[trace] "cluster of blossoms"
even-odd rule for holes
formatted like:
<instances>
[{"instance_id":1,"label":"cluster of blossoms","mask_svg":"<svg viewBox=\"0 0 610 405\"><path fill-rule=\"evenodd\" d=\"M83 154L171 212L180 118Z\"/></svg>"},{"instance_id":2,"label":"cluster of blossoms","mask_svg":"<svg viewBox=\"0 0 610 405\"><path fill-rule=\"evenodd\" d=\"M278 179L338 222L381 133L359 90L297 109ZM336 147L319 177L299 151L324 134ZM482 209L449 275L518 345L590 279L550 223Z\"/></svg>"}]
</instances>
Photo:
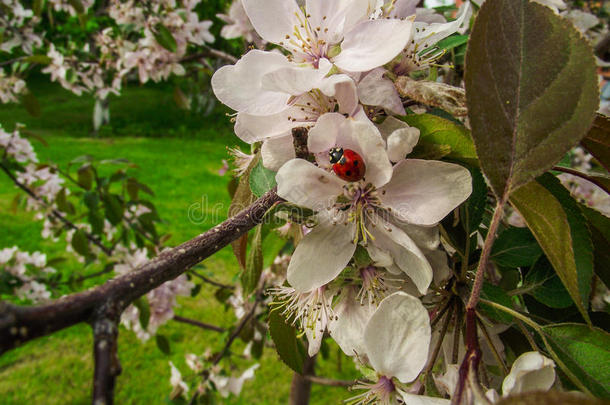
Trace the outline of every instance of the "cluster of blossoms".
<instances>
[{"instance_id":1,"label":"cluster of blossoms","mask_svg":"<svg viewBox=\"0 0 610 405\"><path fill-rule=\"evenodd\" d=\"M2 41L0 44L0 50L7 52L11 52L14 48L19 47L23 53L28 55L32 54L33 47L42 45L42 40L38 34L33 31L40 19L35 16L32 10L24 7L20 0L1 0L0 5L0 32L2 32Z\"/></svg>"},{"instance_id":2,"label":"cluster of blossoms","mask_svg":"<svg viewBox=\"0 0 610 405\"><path fill-rule=\"evenodd\" d=\"M8 280L6 284L14 290L11 292L19 298L31 301L35 303L44 301L49 299L51 294L44 283L45 279L50 275L57 271L53 268L48 266L46 255L38 251L31 253L20 251L16 245L10 248L0 249L0 275L2 279Z\"/></svg>"}]
</instances>

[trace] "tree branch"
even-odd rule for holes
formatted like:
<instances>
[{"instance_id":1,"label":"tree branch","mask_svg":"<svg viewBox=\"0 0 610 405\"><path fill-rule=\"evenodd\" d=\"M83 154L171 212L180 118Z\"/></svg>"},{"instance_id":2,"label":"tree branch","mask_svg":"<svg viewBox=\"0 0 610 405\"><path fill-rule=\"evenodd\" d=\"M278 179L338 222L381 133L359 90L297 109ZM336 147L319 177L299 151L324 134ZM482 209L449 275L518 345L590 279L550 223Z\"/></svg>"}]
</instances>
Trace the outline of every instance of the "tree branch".
<instances>
[{"instance_id":1,"label":"tree branch","mask_svg":"<svg viewBox=\"0 0 610 405\"><path fill-rule=\"evenodd\" d=\"M313 375L307 375L303 378L313 383L321 385L339 387L349 387L353 385L358 381L354 380L339 380L326 378Z\"/></svg>"},{"instance_id":2,"label":"tree branch","mask_svg":"<svg viewBox=\"0 0 610 405\"><path fill-rule=\"evenodd\" d=\"M223 284L200 274L195 271L191 271L190 274L196 277L209 284L222 289L228 289L232 290L236 287L229 285Z\"/></svg>"},{"instance_id":3,"label":"tree branch","mask_svg":"<svg viewBox=\"0 0 610 405\"><path fill-rule=\"evenodd\" d=\"M98 405L109 405L113 404L114 392L114 387L116 378L122 371L118 357L117 350L118 326L122 309L112 302L108 302L95 311L95 317L92 323L94 342L94 360L95 364L94 373L93 404Z\"/></svg>"},{"instance_id":4,"label":"tree branch","mask_svg":"<svg viewBox=\"0 0 610 405\"><path fill-rule=\"evenodd\" d=\"M225 329L215 325L209 324L192 319L176 315L174 315L173 320L177 321L178 322L188 324L199 327L199 328L207 330L215 331L221 333L225 332Z\"/></svg>"},{"instance_id":5,"label":"tree branch","mask_svg":"<svg viewBox=\"0 0 610 405\"><path fill-rule=\"evenodd\" d=\"M263 220L265 213L275 204L283 201L272 189L247 208L228 220L200 235L172 249L166 251L134 271L111 280L95 288L61 298L45 305L23 307L0 301L0 354L24 342L82 322L90 321L95 316L95 310L110 301L117 303L121 310L128 306L131 302L167 281L174 279L193 266L216 252L248 231Z\"/></svg>"},{"instance_id":6,"label":"tree branch","mask_svg":"<svg viewBox=\"0 0 610 405\"><path fill-rule=\"evenodd\" d=\"M193 61L205 57L213 57L224 60L232 64L236 63L238 59L231 55L222 51L214 49L206 46L204 51L191 55L189 55L181 59L180 62L181 63Z\"/></svg>"}]
</instances>

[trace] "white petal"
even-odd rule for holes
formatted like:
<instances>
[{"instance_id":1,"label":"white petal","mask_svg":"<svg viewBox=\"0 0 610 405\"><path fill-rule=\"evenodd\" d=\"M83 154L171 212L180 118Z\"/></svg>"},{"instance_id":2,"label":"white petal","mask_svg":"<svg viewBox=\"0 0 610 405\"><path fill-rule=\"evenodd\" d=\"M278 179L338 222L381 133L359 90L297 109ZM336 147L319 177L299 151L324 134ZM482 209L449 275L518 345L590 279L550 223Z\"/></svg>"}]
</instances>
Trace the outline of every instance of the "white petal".
<instances>
[{"instance_id":1,"label":"white petal","mask_svg":"<svg viewBox=\"0 0 610 405\"><path fill-rule=\"evenodd\" d=\"M368 71L388 63L402 51L409 41L412 28L412 20L371 20L360 22L350 32L346 34L341 46L341 53L332 61L341 69L352 72L361 72Z\"/></svg>"},{"instance_id":2,"label":"white petal","mask_svg":"<svg viewBox=\"0 0 610 405\"><path fill-rule=\"evenodd\" d=\"M386 70L382 68L377 68L368 73L358 84L358 95L361 102L365 105L383 107L387 112L399 115L405 115L406 113L399 95L392 81L384 77Z\"/></svg>"},{"instance_id":3,"label":"white petal","mask_svg":"<svg viewBox=\"0 0 610 405\"><path fill-rule=\"evenodd\" d=\"M451 269L448 265L448 257L446 252L442 250L433 250L425 252L425 255L433 270L433 282L435 286L440 287L454 275Z\"/></svg>"},{"instance_id":4,"label":"white petal","mask_svg":"<svg viewBox=\"0 0 610 405\"><path fill-rule=\"evenodd\" d=\"M439 398L413 394L409 393L399 390L398 392L406 405L448 405L452 402L450 400Z\"/></svg>"},{"instance_id":5,"label":"white petal","mask_svg":"<svg viewBox=\"0 0 610 405\"><path fill-rule=\"evenodd\" d=\"M360 154L364 161L366 166L365 178L367 182L371 183L377 187L381 187L389 181L392 175L392 166L387 155L385 147L385 143L378 130L370 121L364 122L353 119L346 119L340 127L337 142L337 146L353 150Z\"/></svg>"},{"instance_id":6,"label":"white petal","mask_svg":"<svg viewBox=\"0 0 610 405\"><path fill-rule=\"evenodd\" d=\"M427 227L408 224L403 224L396 225L401 229L412 239L419 248L426 251L436 249L440 243L440 235L438 226Z\"/></svg>"},{"instance_id":7,"label":"white petal","mask_svg":"<svg viewBox=\"0 0 610 405\"><path fill-rule=\"evenodd\" d=\"M367 229L371 232L375 239L373 242L377 247L390 253L395 263L416 285L421 294L425 294L433 278L433 273L430 265L422 252L410 238L399 228L376 216L372 219L377 222L375 227L367 225Z\"/></svg>"},{"instance_id":8,"label":"white petal","mask_svg":"<svg viewBox=\"0 0 610 405\"><path fill-rule=\"evenodd\" d=\"M394 262L390 253L386 251L381 249L373 243L369 243L366 247L366 249L375 266L389 268L393 266ZM396 271L388 270L393 274L398 274L403 272L399 269Z\"/></svg>"},{"instance_id":9,"label":"white petal","mask_svg":"<svg viewBox=\"0 0 610 405\"><path fill-rule=\"evenodd\" d=\"M253 50L244 55L235 65L224 66L214 73L211 82L214 93L219 100L234 110L257 115L268 115L277 113L287 108L290 94L263 90L262 85L262 79L264 75L277 69L290 66L290 62L282 55L278 53Z\"/></svg>"},{"instance_id":10,"label":"white petal","mask_svg":"<svg viewBox=\"0 0 610 405\"><path fill-rule=\"evenodd\" d=\"M417 143L420 135L420 130L416 128L411 127L394 131L387 139L387 147L389 159L393 162L398 162L403 159L409 154L410 154Z\"/></svg>"},{"instance_id":11,"label":"white petal","mask_svg":"<svg viewBox=\"0 0 610 405\"><path fill-rule=\"evenodd\" d=\"M420 30L415 32L414 39L418 45L418 49L430 48L441 40L456 32L465 21L465 17L469 15L469 4L467 1L466 4L458 17L453 21L446 23L438 23L428 24L424 22L416 22L414 26Z\"/></svg>"},{"instance_id":12,"label":"white petal","mask_svg":"<svg viewBox=\"0 0 610 405\"><path fill-rule=\"evenodd\" d=\"M326 78L320 82L319 88L326 96L333 97L336 99L339 105L339 112L350 116L354 115L359 105L358 102L358 96L354 80L348 76L343 74L336 74Z\"/></svg>"},{"instance_id":13,"label":"white petal","mask_svg":"<svg viewBox=\"0 0 610 405\"><path fill-rule=\"evenodd\" d=\"M364 333L364 342L369 360L373 368L381 375L388 377L395 377L403 383L411 382L419 375L426 363L430 344L431 332L428 312L419 300L403 292L396 292L383 300L367 324Z\"/></svg>"},{"instance_id":14,"label":"white petal","mask_svg":"<svg viewBox=\"0 0 610 405\"><path fill-rule=\"evenodd\" d=\"M436 386L439 387L441 394L446 394L450 396L454 393L458 381L459 375L458 376L459 365L455 364L447 364L445 374L437 376L435 375L433 376Z\"/></svg>"},{"instance_id":15,"label":"white petal","mask_svg":"<svg viewBox=\"0 0 610 405\"><path fill-rule=\"evenodd\" d=\"M292 107L276 114L263 116L243 113L238 113L234 129L237 136L245 142L250 144L272 137L290 134L292 128L297 127L302 125L302 123L289 120L288 117L293 117L295 113L299 112L297 108Z\"/></svg>"},{"instance_id":16,"label":"white petal","mask_svg":"<svg viewBox=\"0 0 610 405\"><path fill-rule=\"evenodd\" d=\"M374 312L375 308L367 304L362 305L356 299L357 291L355 287L347 287L343 289L339 301L334 309L337 319L330 322L329 327L330 334L346 355L351 356L357 355L362 356L366 353L364 348L363 333L366 324Z\"/></svg>"},{"instance_id":17,"label":"white petal","mask_svg":"<svg viewBox=\"0 0 610 405\"><path fill-rule=\"evenodd\" d=\"M471 177L468 170L456 164L438 161L411 159L406 159L397 164L394 168L392 179L381 191L380 196L384 204L392 208L393 215L411 224L428 226L436 224L455 208L468 198L472 191Z\"/></svg>"},{"instance_id":18,"label":"white petal","mask_svg":"<svg viewBox=\"0 0 610 405\"><path fill-rule=\"evenodd\" d=\"M320 81L325 77L332 67L332 64L325 60L322 60L319 68L295 66L288 66L276 69L264 75L261 81L263 90L291 94L289 95L297 96L319 86Z\"/></svg>"},{"instance_id":19,"label":"white petal","mask_svg":"<svg viewBox=\"0 0 610 405\"><path fill-rule=\"evenodd\" d=\"M514 395L525 392L538 391L546 391L550 389L555 380L554 362L550 359L543 356L537 351L525 353L518 357L513 364L510 372L503 381L502 388L502 392L504 396Z\"/></svg>"},{"instance_id":20,"label":"white petal","mask_svg":"<svg viewBox=\"0 0 610 405\"><path fill-rule=\"evenodd\" d=\"M338 135L340 126L346 119L344 116L338 113L326 113L320 117L313 128L308 132L308 148L310 152L315 153L325 152L336 145Z\"/></svg>"},{"instance_id":21,"label":"white petal","mask_svg":"<svg viewBox=\"0 0 610 405\"><path fill-rule=\"evenodd\" d=\"M286 35L292 35L295 25L299 24L299 17L304 20L303 14L297 4L294 0L242 0L244 8L253 26L259 35L265 40L276 44L285 40Z\"/></svg>"},{"instance_id":22,"label":"white petal","mask_svg":"<svg viewBox=\"0 0 610 405\"><path fill-rule=\"evenodd\" d=\"M324 211L318 216L319 222L301 241L297 246L293 254L287 270L287 279L291 286L300 292L307 292L320 287L335 279L347 265L355 252L356 246L353 242L355 231L355 226L353 222L345 222L341 221L335 224Z\"/></svg>"},{"instance_id":23,"label":"white petal","mask_svg":"<svg viewBox=\"0 0 610 405\"><path fill-rule=\"evenodd\" d=\"M261 150L261 155L264 167L273 171L277 171L288 161L295 158L295 154L292 135L272 138L267 139L263 144Z\"/></svg>"},{"instance_id":24,"label":"white petal","mask_svg":"<svg viewBox=\"0 0 610 405\"><path fill-rule=\"evenodd\" d=\"M342 193L342 187L345 183L336 176L321 169L306 160L300 159L293 159L282 166L276 175L276 179L278 186L277 194L281 197L293 203L318 211L325 209L334 203L338 195Z\"/></svg>"}]
</instances>

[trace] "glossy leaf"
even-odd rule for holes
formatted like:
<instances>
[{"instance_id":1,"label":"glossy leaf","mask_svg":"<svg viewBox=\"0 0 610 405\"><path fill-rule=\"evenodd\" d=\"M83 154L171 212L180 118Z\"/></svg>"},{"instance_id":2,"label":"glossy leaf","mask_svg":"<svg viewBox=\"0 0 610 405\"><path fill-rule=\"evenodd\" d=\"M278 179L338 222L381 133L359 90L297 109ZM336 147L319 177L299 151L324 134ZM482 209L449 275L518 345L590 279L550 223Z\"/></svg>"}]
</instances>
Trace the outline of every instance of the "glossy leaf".
<instances>
[{"instance_id":1,"label":"glossy leaf","mask_svg":"<svg viewBox=\"0 0 610 405\"><path fill-rule=\"evenodd\" d=\"M592 242L585 220L578 207L567 191L554 176L547 174L517 190L511 197L510 201L523 217L564 285L585 319L589 320L587 312L593 271Z\"/></svg>"},{"instance_id":2,"label":"glossy leaf","mask_svg":"<svg viewBox=\"0 0 610 405\"><path fill-rule=\"evenodd\" d=\"M256 197L260 197L268 191L277 185L275 178L276 173L264 167L261 159L253 169L249 177L249 182L251 191Z\"/></svg>"},{"instance_id":3,"label":"glossy leaf","mask_svg":"<svg viewBox=\"0 0 610 405\"><path fill-rule=\"evenodd\" d=\"M576 384L585 386L594 396L610 400L610 334L600 329L581 324L558 324L541 327L545 343L550 351L560 360L559 364L567 375L577 379Z\"/></svg>"},{"instance_id":4,"label":"glossy leaf","mask_svg":"<svg viewBox=\"0 0 610 405\"><path fill-rule=\"evenodd\" d=\"M468 41L468 35L452 35L440 41L435 46L440 49L450 50L459 46L466 44Z\"/></svg>"},{"instance_id":5,"label":"glossy leaf","mask_svg":"<svg viewBox=\"0 0 610 405\"><path fill-rule=\"evenodd\" d=\"M269 321L269 330L277 352L281 360L294 371L300 374L303 372L303 356L300 351L298 345L295 328L287 323L278 310L274 310L270 312Z\"/></svg>"},{"instance_id":6,"label":"glossy leaf","mask_svg":"<svg viewBox=\"0 0 610 405\"><path fill-rule=\"evenodd\" d=\"M528 0L491 0L484 3L477 16L470 37L466 59L465 82L468 109L472 132L481 166L497 196L503 196L534 179L549 169L583 138L591 126L599 103L595 60L589 44L569 21L555 14L547 7Z\"/></svg>"},{"instance_id":7,"label":"glossy leaf","mask_svg":"<svg viewBox=\"0 0 610 405\"><path fill-rule=\"evenodd\" d=\"M610 118L601 114L597 114L594 122L586 137L581 141L581 145L590 153L610 172Z\"/></svg>"},{"instance_id":8,"label":"glossy leaf","mask_svg":"<svg viewBox=\"0 0 610 405\"><path fill-rule=\"evenodd\" d=\"M420 139L418 144L427 145L425 144L440 145L451 150L445 155L449 158L473 165L477 165L477 158L474 144L468 129L461 125L446 119L430 114L412 114L400 118L411 126L418 128L420 131Z\"/></svg>"},{"instance_id":9,"label":"glossy leaf","mask_svg":"<svg viewBox=\"0 0 610 405\"><path fill-rule=\"evenodd\" d=\"M163 47L171 52L176 52L177 48L177 44L175 39L172 34L167 27L165 27L162 23L158 23L155 27L154 37L157 42Z\"/></svg>"},{"instance_id":10,"label":"glossy leaf","mask_svg":"<svg viewBox=\"0 0 610 405\"><path fill-rule=\"evenodd\" d=\"M529 266L536 262L542 253L542 250L529 229L525 228L520 228L512 227L506 229L499 234L493 246L490 259L500 266L513 267L518 267Z\"/></svg>"}]
</instances>

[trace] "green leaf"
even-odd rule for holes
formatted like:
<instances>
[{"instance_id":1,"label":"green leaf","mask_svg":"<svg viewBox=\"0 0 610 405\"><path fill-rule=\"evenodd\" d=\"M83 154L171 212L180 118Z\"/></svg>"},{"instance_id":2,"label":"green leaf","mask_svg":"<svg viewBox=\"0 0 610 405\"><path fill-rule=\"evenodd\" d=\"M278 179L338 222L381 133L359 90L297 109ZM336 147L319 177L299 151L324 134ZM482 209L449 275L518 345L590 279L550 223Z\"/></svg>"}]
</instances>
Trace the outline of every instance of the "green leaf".
<instances>
[{"instance_id":1,"label":"green leaf","mask_svg":"<svg viewBox=\"0 0 610 405\"><path fill-rule=\"evenodd\" d=\"M78 184L86 190L90 190L93 184L94 174L92 166L89 164L85 164L79 168L77 173L78 177Z\"/></svg>"},{"instance_id":2,"label":"green leaf","mask_svg":"<svg viewBox=\"0 0 610 405\"><path fill-rule=\"evenodd\" d=\"M594 264L595 272L600 279L605 283L607 287L610 286L610 219L604 215L593 209L585 206L581 204L580 207L588 222L589 228L591 232L592 240L594 247Z\"/></svg>"},{"instance_id":3,"label":"green leaf","mask_svg":"<svg viewBox=\"0 0 610 405\"><path fill-rule=\"evenodd\" d=\"M566 308L573 305L573 301L568 292L563 285L547 258L542 256L528 272L525 277L522 289L528 294L532 296L541 303L552 308Z\"/></svg>"},{"instance_id":4,"label":"green leaf","mask_svg":"<svg viewBox=\"0 0 610 405\"><path fill-rule=\"evenodd\" d=\"M59 210L68 214L74 214L75 212L74 206L67 199L66 193L66 189L62 188L58 194L57 193L55 201Z\"/></svg>"},{"instance_id":5,"label":"green leaf","mask_svg":"<svg viewBox=\"0 0 610 405\"><path fill-rule=\"evenodd\" d=\"M171 354L170 344L169 341L166 336L159 334L155 334L155 339L157 346L161 352L167 355Z\"/></svg>"},{"instance_id":6,"label":"green leaf","mask_svg":"<svg viewBox=\"0 0 610 405\"><path fill-rule=\"evenodd\" d=\"M32 10L35 16L40 17L42 13L45 4L45 0L34 0L32 7ZM39 55L35 55L33 56L37 56Z\"/></svg>"},{"instance_id":7,"label":"green leaf","mask_svg":"<svg viewBox=\"0 0 610 405\"><path fill-rule=\"evenodd\" d=\"M545 344L559 365L575 384L586 387L593 395L605 399L610 399L610 334L600 329L581 324L556 324L542 327L542 334Z\"/></svg>"},{"instance_id":8,"label":"green leaf","mask_svg":"<svg viewBox=\"0 0 610 405\"><path fill-rule=\"evenodd\" d=\"M86 257L90 255L89 243L85 232L81 228L73 233L71 244L75 251L82 256Z\"/></svg>"},{"instance_id":9,"label":"green leaf","mask_svg":"<svg viewBox=\"0 0 610 405\"><path fill-rule=\"evenodd\" d=\"M582 394L574 392L563 392L552 390L547 392L537 391L526 392L502 398L495 405L555 405L559 404L564 405L602 405L605 403L597 399L584 396Z\"/></svg>"},{"instance_id":10,"label":"green leaf","mask_svg":"<svg viewBox=\"0 0 610 405\"><path fill-rule=\"evenodd\" d=\"M89 224L90 222L92 228L92 232L95 234L100 235L103 233L104 227L104 217L99 210L93 210L91 211L90 211L88 216Z\"/></svg>"},{"instance_id":11,"label":"green leaf","mask_svg":"<svg viewBox=\"0 0 610 405\"><path fill-rule=\"evenodd\" d=\"M581 145L590 153L595 157L606 170L610 171L610 118L601 114L597 114L593 125L586 136L581 142Z\"/></svg>"},{"instance_id":12,"label":"green leaf","mask_svg":"<svg viewBox=\"0 0 610 405\"><path fill-rule=\"evenodd\" d=\"M547 174L522 187L511 196L510 201L523 217L529 228L532 232L586 321L590 322L587 311L593 271L592 241L585 220L579 209L578 205L554 176Z\"/></svg>"},{"instance_id":13,"label":"green leaf","mask_svg":"<svg viewBox=\"0 0 610 405\"><path fill-rule=\"evenodd\" d=\"M478 166L477 157L473 141L467 128L449 120L430 114L420 114L422 115L411 114L400 118L411 126L418 128L420 132L419 144L447 145L451 151L445 156L471 165Z\"/></svg>"},{"instance_id":14,"label":"green leaf","mask_svg":"<svg viewBox=\"0 0 610 405\"><path fill-rule=\"evenodd\" d=\"M83 14L85 12L85 8L81 0L68 0L69 3L79 15Z\"/></svg>"},{"instance_id":15,"label":"green leaf","mask_svg":"<svg viewBox=\"0 0 610 405\"><path fill-rule=\"evenodd\" d=\"M260 278L263 263L262 244L262 224L255 227L253 238L252 237L250 249L247 257L245 270L242 274L241 279L242 286L244 290L244 295L247 295L253 291L256 287Z\"/></svg>"},{"instance_id":16,"label":"green leaf","mask_svg":"<svg viewBox=\"0 0 610 405\"><path fill-rule=\"evenodd\" d=\"M145 297L141 297L132 303L139 311L139 321L141 325L142 329L146 330L149 324L150 318L150 306L148 301Z\"/></svg>"},{"instance_id":17,"label":"green leaf","mask_svg":"<svg viewBox=\"0 0 610 405\"><path fill-rule=\"evenodd\" d=\"M584 137L592 123L599 103L595 60L590 45L569 21L555 14L549 8L528 0L491 0L484 3L477 16L470 37L466 58L465 83L468 111L474 139L481 166L497 196L505 196L547 171Z\"/></svg>"},{"instance_id":18,"label":"green leaf","mask_svg":"<svg viewBox=\"0 0 610 405\"><path fill-rule=\"evenodd\" d=\"M467 216L467 227L468 225L467 233L470 235L477 230L482 220L487 200L487 185L480 170L476 168L469 168L472 177L473 191L471 195L464 206L464 211Z\"/></svg>"},{"instance_id":19,"label":"green leaf","mask_svg":"<svg viewBox=\"0 0 610 405\"><path fill-rule=\"evenodd\" d=\"M295 372L301 374L303 371L303 357L299 349L295 328L287 323L284 318L277 309L271 311L269 317L269 330L277 352L282 361Z\"/></svg>"},{"instance_id":20,"label":"green leaf","mask_svg":"<svg viewBox=\"0 0 610 405\"><path fill-rule=\"evenodd\" d=\"M124 210L124 206L122 202L118 196L114 194L107 194L103 197L105 213L106 217L112 225L117 225L122 221Z\"/></svg>"},{"instance_id":21,"label":"green leaf","mask_svg":"<svg viewBox=\"0 0 610 405\"><path fill-rule=\"evenodd\" d=\"M260 160L257 165L253 168L251 173L249 177L250 188L252 192L256 197L260 197L268 191L277 185L275 178L276 173L268 169L263 166L262 160Z\"/></svg>"},{"instance_id":22,"label":"green leaf","mask_svg":"<svg viewBox=\"0 0 610 405\"><path fill-rule=\"evenodd\" d=\"M162 23L158 23L155 27L154 34L155 39L160 45L166 49L171 52L176 52L177 48L177 44L175 39L172 34L167 27L165 27Z\"/></svg>"},{"instance_id":23,"label":"green leaf","mask_svg":"<svg viewBox=\"0 0 610 405\"><path fill-rule=\"evenodd\" d=\"M520 228L512 227L506 229L500 233L492 248L490 259L498 265L508 267L520 267L529 266L535 263L542 253L542 250L531 232L528 228Z\"/></svg>"},{"instance_id":24,"label":"green leaf","mask_svg":"<svg viewBox=\"0 0 610 405\"><path fill-rule=\"evenodd\" d=\"M32 93L28 91L22 95L21 100L26 110L31 116L35 117L39 117L41 112L40 105L36 97Z\"/></svg>"},{"instance_id":25,"label":"green leaf","mask_svg":"<svg viewBox=\"0 0 610 405\"><path fill-rule=\"evenodd\" d=\"M481 292L481 298L494 302L506 307L511 308L513 307L511 299L503 289L492 284L485 283ZM496 309L482 302L480 305L481 310L490 318L503 323L510 323L514 320L510 315L502 311Z\"/></svg>"},{"instance_id":26,"label":"green leaf","mask_svg":"<svg viewBox=\"0 0 610 405\"><path fill-rule=\"evenodd\" d=\"M38 64L45 65L49 65L52 61L52 59L46 55L38 54L40 55L32 55L28 56L23 59L25 62ZM36 0L38 2L42 0Z\"/></svg>"},{"instance_id":27,"label":"green leaf","mask_svg":"<svg viewBox=\"0 0 610 405\"><path fill-rule=\"evenodd\" d=\"M467 35L452 35L440 41L435 46L440 49L450 50L457 47L467 43L469 36Z\"/></svg>"}]
</instances>

